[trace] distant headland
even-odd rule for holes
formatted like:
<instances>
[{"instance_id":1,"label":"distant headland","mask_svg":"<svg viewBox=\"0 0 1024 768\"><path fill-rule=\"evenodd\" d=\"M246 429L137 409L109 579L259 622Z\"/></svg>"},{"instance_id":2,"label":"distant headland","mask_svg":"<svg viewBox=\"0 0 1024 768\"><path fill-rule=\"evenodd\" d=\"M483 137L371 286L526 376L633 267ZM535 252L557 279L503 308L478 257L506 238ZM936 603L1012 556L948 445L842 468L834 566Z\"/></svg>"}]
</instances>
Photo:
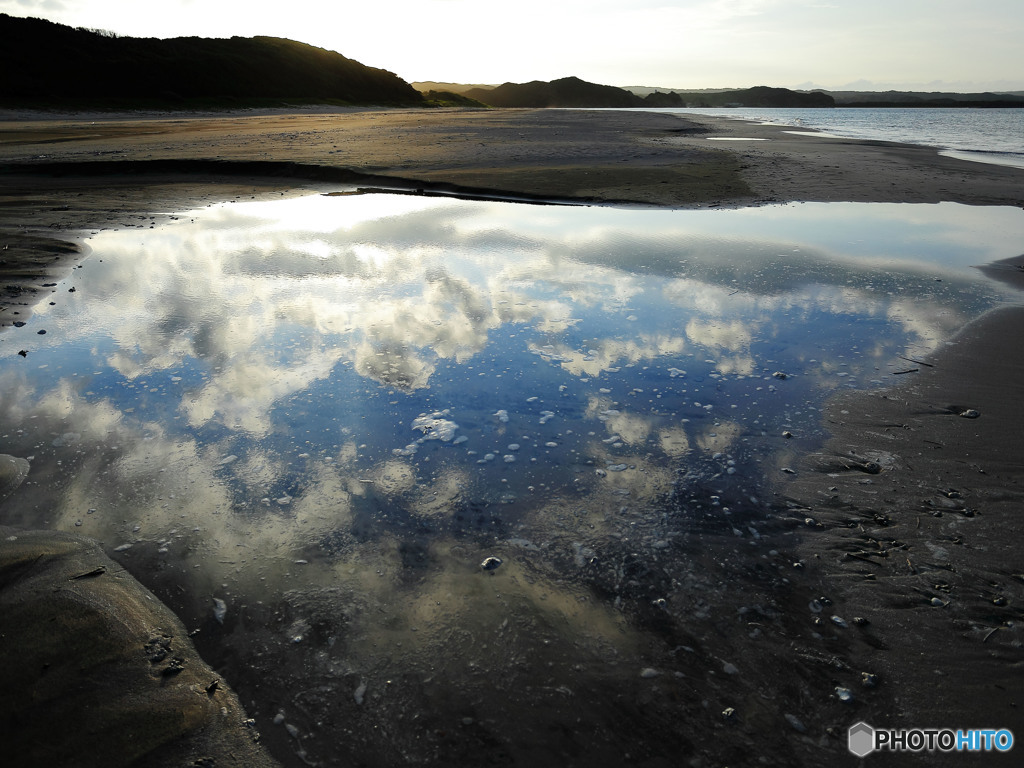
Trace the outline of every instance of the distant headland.
<instances>
[{"instance_id":1,"label":"distant headland","mask_svg":"<svg viewBox=\"0 0 1024 768\"><path fill-rule=\"evenodd\" d=\"M680 90L638 86L625 88L588 82L577 77L496 85L419 82L410 84L390 71L371 67L332 51L287 39L263 36L220 39L192 37L163 39L126 37L102 30L72 27L40 19L0 15L0 107L40 109L227 109L310 105L363 106L514 108L710 108L733 107L803 108L858 107L1024 107L1024 94L979 94L805 91L763 86L741 89Z\"/></svg>"}]
</instances>

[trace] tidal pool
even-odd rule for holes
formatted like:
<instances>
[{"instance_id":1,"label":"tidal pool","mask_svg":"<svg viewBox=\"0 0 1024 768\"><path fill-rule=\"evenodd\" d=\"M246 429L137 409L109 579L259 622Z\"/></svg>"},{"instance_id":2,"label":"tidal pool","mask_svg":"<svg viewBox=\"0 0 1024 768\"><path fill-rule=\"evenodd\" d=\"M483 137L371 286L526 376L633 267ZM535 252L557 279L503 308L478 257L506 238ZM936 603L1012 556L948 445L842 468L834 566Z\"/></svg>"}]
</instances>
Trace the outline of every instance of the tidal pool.
<instances>
[{"instance_id":1,"label":"tidal pool","mask_svg":"<svg viewBox=\"0 0 1024 768\"><path fill-rule=\"evenodd\" d=\"M758 634L731 628L736 616L763 615L790 583L798 535L773 524L784 505L784 470L824 438L819 408L838 389L888 386L982 312L1020 297L974 267L1020 254L1024 211L942 205L809 204L712 211L537 206L378 194L326 195L213 206L147 229L105 232L88 238L89 254L21 326L0 336L0 452L30 459L29 479L0 506L0 524L68 530L93 537L181 616L207 660L233 683L278 758L294 765L497 764L656 764L704 749L696 722L721 724L721 711L770 684L772 650L758 651Z\"/></svg>"}]
</instances>

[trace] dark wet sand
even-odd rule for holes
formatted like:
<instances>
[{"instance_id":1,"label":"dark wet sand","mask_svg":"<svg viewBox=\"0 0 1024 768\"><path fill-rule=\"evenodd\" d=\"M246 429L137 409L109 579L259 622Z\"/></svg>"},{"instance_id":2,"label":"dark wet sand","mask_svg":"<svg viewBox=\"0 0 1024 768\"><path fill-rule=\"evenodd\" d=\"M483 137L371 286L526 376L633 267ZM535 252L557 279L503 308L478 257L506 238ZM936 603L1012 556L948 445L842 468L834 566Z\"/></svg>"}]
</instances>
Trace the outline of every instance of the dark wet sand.
<instances>
[{"instance_id":1,"label":"dark wet sand","mask_svg":"<svg viewBox=\"0 0 1024 768\"><path fill-rule=\"evenodd\" d=\"M0 122L0 299L0 324L8 325L46 295L46 285L72 268L78 252L71 244L84 231L149 224L173 211L219 200L286 194L295 189L328 189L340 183L431 192L666 206L731 206L789 201L957 202L976 205L1024 205L1024 171L945 158L929 148L788 134L779 129L710 117L688 122L666 114L551 111L370 111L317 114L127 119L57 118ZM832 437L819 453L795 464L798 474L779 478L776 500L803 533L796 556L806 564L780 607L788 611L771 657L778 658L788 642L811 672L787 686L787 671L758 670L766 690L740 714L734 736L758 740L757 712L798 706L809 680L857 685L862 671L877 675L877 689L854 688L855 701L805 719L806 731L785 734L800 764L814 765L816 753L846 757L844 728L860 719L890 727L1005 727L1024 735L1020 695L1024 609L1024 559L1020 519L1024 497L1024 456L1017 436L1024 419L1022 309L1006 308L979 319L936 356L912 365L884 392L846 394L832 401L826 415ZM962 764L962 755L885 760L886 764ZM990 267L994 276L1019 282L1022 274L1015 262ZM800 596L826 596L833 602L816 615ZM710 141L725 136L771 139L767 141ZM976 419L957 415L969 408L981 413ZM829 619L833 614L849 623L845 629ZM806 652L818 635L822 648Z\"/></svg>"}]
</instances>

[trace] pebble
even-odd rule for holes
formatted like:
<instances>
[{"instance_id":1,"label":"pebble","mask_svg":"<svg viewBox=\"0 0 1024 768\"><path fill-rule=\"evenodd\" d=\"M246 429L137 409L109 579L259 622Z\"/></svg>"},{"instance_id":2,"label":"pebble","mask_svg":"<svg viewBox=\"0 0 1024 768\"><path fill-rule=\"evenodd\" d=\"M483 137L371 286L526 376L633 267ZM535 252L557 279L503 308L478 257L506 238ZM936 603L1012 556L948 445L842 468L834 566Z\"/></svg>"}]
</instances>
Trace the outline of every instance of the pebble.
<instances>
[{"instance_id":1,"label":"pebble","mask_svg":"<svg viewBox=\"0 0 1024 768\"><path fill-rule=\"evenodd\" d=\"M650 667L646 667L641 670L640 675L643 678L648 679L652 678L657 677L661 674L658 670Z\"/></svg>"},{"instance_id":2,"label":"pebble","mask_svg":"<svg viewBox=\"0 0 1024 768\"><path fill-rule=\"evenodd\" d=\"M838 699L842 702L847 703L852 702L854 697L850 689L843 687L836 687L835 692Z\"/></svg>"},{"instance_id":3,"label":"pebble","mask_svg":"<svg viewBox=\"0 0 1024 768\"><path fill-rule=\"evenodd\" d=\"M806 732L806 726L794 715L787 713L783 716L789 725L795 730L801 733Z\"/></svg>"},{"instance_id":4,"label":"pebble","mask_svg":"<svg viewBox=\"0 0 1024 768\"><path fill-rule=\"evenodd\" d=\"M965 418L974 419L979 418L981 414L978 410L972 409L967 409L957 414L961 417Z\"/></svg>"},{"instance_id":5,"label":"pebble","mask_svg":"<svg viewBox=\"0 0 1024 768\"><path fill-rule=\"evenodd\" d=\"M361 705L364 703L367 686L365 682L360 682L353 694L356 705Z\"/></svg>"},{"instance_id":6,"label":"pebble","mask_svg":"<svg viewBox=\"0 0 1024 768\"><path fill-rule=\"evenodd\" d=\"M489 556L482 561L480 565L481 568L486 571L491 571L495 570L501 566L503 562L500 558L493 556Z\"/></svg>"}]
</instances>

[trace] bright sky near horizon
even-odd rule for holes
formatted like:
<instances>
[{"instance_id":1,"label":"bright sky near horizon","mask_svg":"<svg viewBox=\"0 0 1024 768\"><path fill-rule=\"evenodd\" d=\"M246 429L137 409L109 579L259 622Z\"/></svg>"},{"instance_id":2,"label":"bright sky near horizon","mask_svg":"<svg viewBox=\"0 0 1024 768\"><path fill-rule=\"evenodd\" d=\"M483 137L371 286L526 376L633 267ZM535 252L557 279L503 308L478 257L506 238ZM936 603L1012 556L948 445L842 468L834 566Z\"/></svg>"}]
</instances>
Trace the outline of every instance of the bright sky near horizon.
<instances>
[{"instance_id":1,"label":"bright sky near horizon","mask_svg":"<svg viewBox=\"0 0 1024 768\"><path fill-rule=\"evenodd\" d=\"M289 0L285 3L219 0L0 0L0 12L143 37L265 35L288 38L334 50L370 66L391 70L408 81L495 83L553 79L574 75L593 82L623 86L644 85L677 88L772 86L864 90L1024 90L1024 2L1020 0L641 0L520 0L516 3L488 3L483 0Z\"/></svg>"}]
</instances>

